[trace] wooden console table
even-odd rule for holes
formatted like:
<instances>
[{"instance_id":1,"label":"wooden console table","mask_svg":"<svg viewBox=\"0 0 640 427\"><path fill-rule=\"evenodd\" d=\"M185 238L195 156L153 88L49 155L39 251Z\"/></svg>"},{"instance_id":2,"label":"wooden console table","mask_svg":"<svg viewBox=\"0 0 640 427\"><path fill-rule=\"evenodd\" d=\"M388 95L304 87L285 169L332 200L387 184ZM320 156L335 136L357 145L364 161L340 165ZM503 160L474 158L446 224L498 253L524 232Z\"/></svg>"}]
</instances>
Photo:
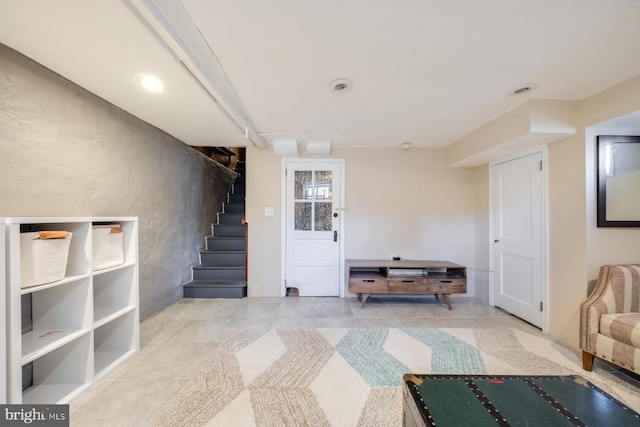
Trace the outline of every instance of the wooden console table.
<instances>
[{"instance_id":1,"label":"wooden console table","mask_svg":"<svg viewBox=\"0 0 640 427\"><path fill-rule=\"evenodd\" d=\"M449 296L454 293L466 293L466 267L446 261L389 260L361 260L354 259L346 261L349 287L349 292L357 294L363 309L369 296L373 294L404 294L411 295L430 294L435 296L442 295L449 310L452 310Z\"/></svg>"}]
</instances>

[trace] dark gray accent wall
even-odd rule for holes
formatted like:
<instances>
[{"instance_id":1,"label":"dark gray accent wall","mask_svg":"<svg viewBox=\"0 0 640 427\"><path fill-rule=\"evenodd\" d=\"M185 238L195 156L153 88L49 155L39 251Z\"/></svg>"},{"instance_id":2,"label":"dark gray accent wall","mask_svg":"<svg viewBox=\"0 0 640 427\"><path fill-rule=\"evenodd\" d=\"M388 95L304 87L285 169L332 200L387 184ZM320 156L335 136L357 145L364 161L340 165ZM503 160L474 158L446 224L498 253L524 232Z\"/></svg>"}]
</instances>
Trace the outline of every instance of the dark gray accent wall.
<instances>
[{"instance_id":1,"label":"dark gray accent wall","mask_svg":"<svg viewBox=\"0 0 640 427\"><path fill-rule=\"evenodd\" d=\"M58 217L139 216L140 304L142 320L183 297L181 285L191 279L191 266L198 264L198 250L204 247L204 236L208 235L236 174L169 135L118 108L0 43L0 217L31 216Z\"/></svg>"}]
</instances>

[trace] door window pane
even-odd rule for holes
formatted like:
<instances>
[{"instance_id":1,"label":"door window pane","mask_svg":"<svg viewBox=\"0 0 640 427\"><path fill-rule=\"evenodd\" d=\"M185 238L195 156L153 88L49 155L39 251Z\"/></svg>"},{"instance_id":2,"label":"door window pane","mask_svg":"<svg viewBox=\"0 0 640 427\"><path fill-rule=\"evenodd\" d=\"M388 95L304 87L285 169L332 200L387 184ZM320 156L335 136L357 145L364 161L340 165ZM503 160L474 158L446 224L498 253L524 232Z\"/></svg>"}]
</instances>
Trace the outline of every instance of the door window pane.
<instances>
[{"instance_id":1,"label":"door window pane","mask_svg":"<svg viewBox=\"0 0 640 427\"><path fill-rule=\"evenodd\" d=\"M316 231L332 231L332 202L315 202L315 218L314 223Z\"/></svg>"},{"instance_id":2,"label":"door window pane","mask_svg":"<svg viewBox=\"0 0 640 427\"><path fill-rule=\"evenodd\" d=\"M332 195L332 171L315 171L315 189L314 194L316 199L331 199Z\"/></svg>"},{"instance_id":3,"label":"door window pane","mask_svg":"<svg viewBox=\"0 0 640 427\"><path fill-rule=\"evenodd\" d=\"M295 171L295 199L313 199L313 192L312 171Z\"/></svg>"},{"instance_id":4,"label":"door window pane","mask_svg":"<svg viewBox=\"0 0 640 427\"><path fill-rule=\"evenodd\" d=\"M295 202L295 213L294 230L312 231L312 202Z\"/></svg>"}]
</instances>

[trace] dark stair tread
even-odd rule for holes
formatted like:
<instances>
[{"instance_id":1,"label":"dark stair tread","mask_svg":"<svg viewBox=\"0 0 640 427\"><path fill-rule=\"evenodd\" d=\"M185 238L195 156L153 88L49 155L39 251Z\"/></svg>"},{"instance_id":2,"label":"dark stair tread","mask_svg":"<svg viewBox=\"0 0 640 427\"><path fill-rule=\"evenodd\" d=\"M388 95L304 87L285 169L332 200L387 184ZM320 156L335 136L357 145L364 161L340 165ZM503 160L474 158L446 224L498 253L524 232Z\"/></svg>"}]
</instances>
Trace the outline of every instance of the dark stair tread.
<instances>
[{"instance_id":1,"label":"dark stair tread","mask_svg":"<svg viewBox=\"0 0 640 427\"><path fill-rule=\"evenodd\" d=\"M234 243L243 242L246 240L246 236L242 235L243 236L207 236L207 244L217 244ZM224 250L235 250L233 249L221 249Z\"/></svg>"},{"instance_id":2,"label":"dark stair tread","mask_svg":"<svg viewBox=\"0 0 640 427\"><path fill-rule=\"evenodd\" d=\"M204 249L199 251L200 254L242 254L246 253L246 250L242 249Z\"/></svg>"},{"instance_id":3,"label":"dark stair tread","mask_svg":"<svg viewBox=\"0 0 640 427\"><path fill-rule=\"evenodd\" d=\"M193 280L182 286L185 287L236 287L241 288L247 286L247 282L240 280Z\"/></svg>"},{"instance_id":4,"label":"dark stair tread","mask_svg":"<svg viewBox=\"0 0 640 427\"><path fill-rule=\"evenodd\" d=\"M246 281L238 280L194 280L182 286L183 288L183 298L230 298L241 299L247 297L247 285Z\"/></svg>"},{"instance_id":5,"label":"dark stair tread","mask_svg":"<svg viewBox=\"0 0 640 427\"><path fill-rule=\"evenodd\" d=\"M240 228L244 229L245 224L220 224L216 223L218 224L213 224L213 228L222 228L231 229L235 227L236 228Z\"/></svg>"},{"instance_id":6,"label":"dark stair tread","mask_svg":"<svg viewBox=\"0 0 640 427\"><path fill-rule=\"evenodd\" d=\"M232 264L208 265L209 264L199 264L194 266L193 265L192 269L203 270L207 270L211 269L212 270L245 270L246 266L242 265Z\"/></svg>"}]
</instances>

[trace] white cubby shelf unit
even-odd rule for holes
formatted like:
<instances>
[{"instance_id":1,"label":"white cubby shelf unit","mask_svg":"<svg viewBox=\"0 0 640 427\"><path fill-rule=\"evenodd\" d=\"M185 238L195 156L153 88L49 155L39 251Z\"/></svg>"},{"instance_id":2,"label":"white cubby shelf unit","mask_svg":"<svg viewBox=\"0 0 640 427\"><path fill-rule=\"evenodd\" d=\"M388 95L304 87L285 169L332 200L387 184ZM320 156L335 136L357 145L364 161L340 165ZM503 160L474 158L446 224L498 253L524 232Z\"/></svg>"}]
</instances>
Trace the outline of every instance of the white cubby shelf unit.
<instances>
[{"instance_id":1,"label":"white cubby shelf unit","mask_svg":"<svg viewBox=\"0 0 640 427\"><path fill-rule=\"evenodd\" d=\"M6 327L0 327L0 382L1 386L0 391L0 404L7 404L7 344ZM5 227L0 225L0 291L4 297L4 301L7 301L6 277L5 258L5 249L6 245L5 236ZM6 310L6 304L0 304L0 319L5 319L5 326L7 317ZM5 224L5 218L0 218L0 224Z\"/></svg>"},{"instance_id":2,"label":"white cubby shelf unit","mask_svg":"<svg viewBox=\"0 0 640 427\"><path fill-rule=\"evenodd\" d=\"M56 404L68 403L99 382L139 351L138 252L138 221L136 217L44 218L4 218L7 301L7 403ZM20 267L20 232L62 230L72 232L65 277L55 282L21 288ZM122 231L124 263L100 270L92 270L92 230L95 225L116 224Z\"/></svg>"}]
</instances>

